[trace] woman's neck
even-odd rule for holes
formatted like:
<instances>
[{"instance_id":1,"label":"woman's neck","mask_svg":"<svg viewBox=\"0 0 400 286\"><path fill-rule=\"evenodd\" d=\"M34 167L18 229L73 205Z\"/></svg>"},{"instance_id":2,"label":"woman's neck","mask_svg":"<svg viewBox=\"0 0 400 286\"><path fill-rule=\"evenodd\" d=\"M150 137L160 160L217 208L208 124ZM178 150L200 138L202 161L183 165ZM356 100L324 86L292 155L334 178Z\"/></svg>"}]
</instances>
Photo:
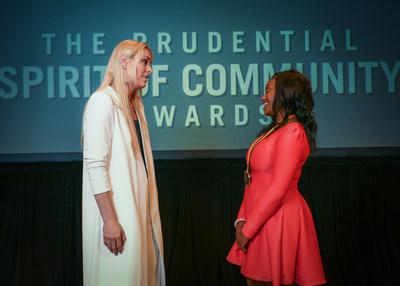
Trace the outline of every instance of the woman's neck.
<instances>
[{"instance_id":1,"label":"woman's neck","mask_svg":"<svg viewBox=\"0 0 400 286\"><path fill-rule=\"evenodd\" d=\"M284 116L280 115L278 119L278 115L276 118L276 121L278 125L280 125L284 126L290 123L294 122L298 122L298 121L295 115L293 114L291 115L289 115L287 119L283 122L283 120Z\"/></svg>"}]
</instances>

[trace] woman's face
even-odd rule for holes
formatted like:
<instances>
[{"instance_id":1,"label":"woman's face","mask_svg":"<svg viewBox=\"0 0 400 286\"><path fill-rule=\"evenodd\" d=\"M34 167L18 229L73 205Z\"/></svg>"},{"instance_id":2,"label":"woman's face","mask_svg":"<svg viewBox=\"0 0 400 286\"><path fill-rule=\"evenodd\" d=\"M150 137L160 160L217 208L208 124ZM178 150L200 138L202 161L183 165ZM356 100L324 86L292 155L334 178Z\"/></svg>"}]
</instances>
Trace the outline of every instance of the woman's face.
<instances>
[{"instance_id":1,"label":"woman's face","mask_svg":"<svg viewBox=\"0 0 400 286\"><path fill-rule=\"evenodd\" d=\"M129 87L132 91L144 88L146 86L149 76L153 71L151 66L152 60L150 51L147 49L145 49L142 57L139 62L135 68L135 58L128 61L126 66L127 78ZM134 72L136 67L136 73Z\"/></svg>"},{"instance_id":2,"label":"woman's face","mask_svg":"<svg viewBox=\"0 0 400 286\"><path fill-rule=\"evenodd\" d=\"M275 78L271 78L268 82L265 88L265 93L263 97L261 99L263 103L264 107L263 105L264 114L267 116L274 116L276 115L273 109L273 104L275 96L275 86L276 82Z\"/></svg>"}]
</instances>

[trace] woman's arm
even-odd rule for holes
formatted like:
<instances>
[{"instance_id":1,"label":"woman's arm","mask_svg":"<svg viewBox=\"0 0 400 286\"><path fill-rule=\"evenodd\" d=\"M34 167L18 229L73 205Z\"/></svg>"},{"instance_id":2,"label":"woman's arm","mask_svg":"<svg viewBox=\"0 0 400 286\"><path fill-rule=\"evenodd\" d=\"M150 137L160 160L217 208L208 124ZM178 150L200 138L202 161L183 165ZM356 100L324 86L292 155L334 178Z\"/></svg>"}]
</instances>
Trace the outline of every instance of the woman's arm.
<instances>
[{"instance_id":1,"label":"woman's arm","mask_svg":"<svg viewBox=\"0 0 400 286\"><path fill-rule=\"evenodd\" d=\"M304 160L305 148L308 148L308 143L305 132L297 125L286 127L289 129L284 131L284 133L280 134L277 142L273 160L274 160L271 182L258 201L251 215L247 217L247 221L242 230L243 234L249 239L251 239L274 213L278 210L299 167L302 160Z\"/></svg>"},{"instance_id":2,"label":"woman's arm","mask_svg":"<svg viewBox=\"0 0 400 286\"><path fill-rule=\"evenodd\" d=\"M84 154L84 164L90 182L91 190L94 195L104 223L103 232L103 241L110 251L116 255L122 253L126 238L125 233L122 227L119 223L117 213L114 206L112 195L111 186L108 173L108 165L112 140L114 124L114 106L110 97L107 94L99 92L91 96L86 108L84 118L84 126L83 130L84 134L83 140Z\"/></svg>"},{"instance_id":3,"label":"woman's arm","mask_svg":"<svg viewBox=\"0 0 400 286\"><path fill-rule=\"evenodd\" d=\"M113 203L111 191L106 192L95 195L95 198L103 219L104 224L103 229L103 241L110 251L116 255L123 252L123 248L126 241L125 233L122 227L119 223L116 211Z\"/></svg>"}]
</instances>

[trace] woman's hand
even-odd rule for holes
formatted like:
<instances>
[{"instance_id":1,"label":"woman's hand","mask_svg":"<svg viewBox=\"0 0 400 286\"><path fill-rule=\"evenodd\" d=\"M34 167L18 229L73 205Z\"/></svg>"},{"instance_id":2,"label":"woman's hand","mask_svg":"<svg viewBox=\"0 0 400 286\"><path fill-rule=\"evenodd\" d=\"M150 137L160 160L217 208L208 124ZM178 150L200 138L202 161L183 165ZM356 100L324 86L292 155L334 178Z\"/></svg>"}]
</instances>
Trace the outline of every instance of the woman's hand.
<instances>
[{"instance_id":1,"label":"woman's hand","mask_svg":"<svg viewBox=\"0 0 400 286\"><path fill-rule=\"evenodd\" d=\"M95 197L96 201L101 213L103 220L104 224L103 229L103 242L108 249L116 256L120 253L122 253L126 240L126 236L124 230L120 224L118 218L114 205L111 192L109 191L104 193L96 194Z\"/></svg>"},{"instance_id":2,"label":"woman's hand","mask_svg":"<svg viewBox=\"0 0 400 286\"><path fill-rule=\"evenodd\" d=\"M249 239L245 237L244 233L243 235L242 229L245 223L244 221L241 221L237 223L236 228L236 240L238 248L244 252L247 253L247 246Z\"/></svg>"},{"instance_id":3,"label":"woman's hand","mask_svg":"<svg viewBox=\"0 0 400 286\"><path fill-rule=\"evenodd\" d=\"M109 250L116 256L120 253L122 253L126 240L126 238L124 230L121 225L117 222L111 222L109 223L105 223L103 229L103 235L104 243Z\"/></svg>"}]
</instances>

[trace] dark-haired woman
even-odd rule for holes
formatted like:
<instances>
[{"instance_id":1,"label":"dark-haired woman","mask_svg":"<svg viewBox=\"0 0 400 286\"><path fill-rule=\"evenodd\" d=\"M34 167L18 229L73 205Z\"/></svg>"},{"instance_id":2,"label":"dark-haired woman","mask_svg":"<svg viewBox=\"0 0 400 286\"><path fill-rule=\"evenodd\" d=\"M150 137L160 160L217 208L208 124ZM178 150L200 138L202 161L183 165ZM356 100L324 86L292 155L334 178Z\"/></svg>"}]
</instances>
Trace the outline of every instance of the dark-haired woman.
<instances>
[{"instance_id":1,"label":"dark-haired woman","mask_svg":"<svg viewBox=\"0 0 400 286\"><path fill-rule=\"evenodd\" d=\"M311 151L315 149L315 141L316 125L312 112L314 103L310 81L302 74L294 70L276 73L267 84L265 94L262 98L265 115L272 117L272 123L261 132L260 136L250 147L247 154L247 168L245 172L246 187L243 201L241 205L235 225L236 229L236 241L227 258L229 262L241 266L241 272L247 279L247 285L292 285L296 283L300 285L318 285L326 283L316 234L312 215L306 202L299 192L297 186L302 167Z\"/></svg>"}]
</instances>

